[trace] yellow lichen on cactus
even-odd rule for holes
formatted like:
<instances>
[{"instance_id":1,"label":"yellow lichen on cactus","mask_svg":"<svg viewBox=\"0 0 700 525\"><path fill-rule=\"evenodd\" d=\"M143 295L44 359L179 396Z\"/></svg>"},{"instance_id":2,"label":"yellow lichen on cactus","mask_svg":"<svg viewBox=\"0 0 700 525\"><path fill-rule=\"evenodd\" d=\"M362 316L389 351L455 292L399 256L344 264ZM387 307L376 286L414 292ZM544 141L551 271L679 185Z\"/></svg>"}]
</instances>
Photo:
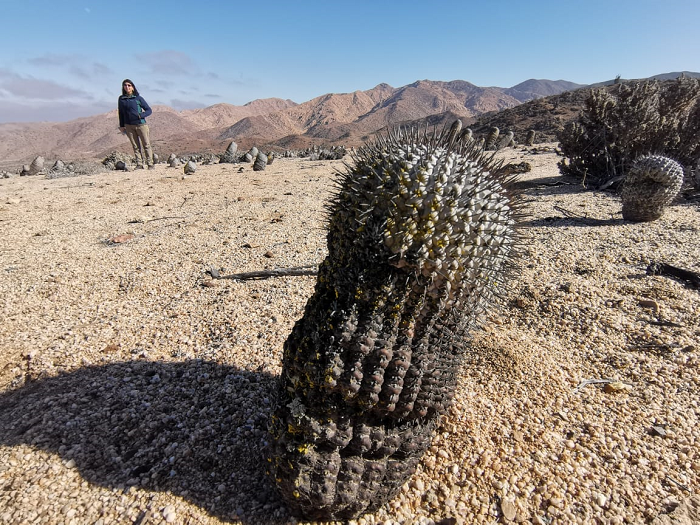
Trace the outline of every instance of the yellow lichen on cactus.
<instances>
[{"instance_id":1,"label":"yellow lichen on cactus","mask_svg":"<svg viewBox=\"0 0 700 525\"><path fill-rule=\"evenodd\" d=\"M498 166L460 132L458 127L431 135L413 130L399 130L360 149L341 177L339 189L329 206L328 255L320 267L315 292L284 346L283 369L268 454L290 460L292 469L277 461L271 475L294 513L308 519L352 519L387 502L414 471L422 453L428 448L432 434L453 398L463 346L470 329L478 325L481 314L495 299L495 286L505 283L517 245L516 224L517 206L507 188L508 180L499 174Z\"/></svg>"}]
</instances>

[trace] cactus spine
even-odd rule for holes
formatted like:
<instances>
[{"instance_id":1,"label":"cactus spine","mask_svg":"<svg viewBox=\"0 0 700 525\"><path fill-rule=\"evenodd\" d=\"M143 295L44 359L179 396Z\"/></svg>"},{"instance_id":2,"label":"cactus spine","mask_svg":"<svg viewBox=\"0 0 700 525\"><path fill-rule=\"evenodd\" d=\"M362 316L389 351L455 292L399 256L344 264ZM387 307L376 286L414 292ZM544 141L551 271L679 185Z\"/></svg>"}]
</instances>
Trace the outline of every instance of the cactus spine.
<instances>
[{"instance_id":1,"label":"cactus spine","mask_svg":"<svg viewBox=\"0 0 700 525\"><path fill-rule=\"evenodd\" d=\"M270 442L267 449L269 472L293 512L307 519L350 519L377 508L392 498L415 470L452 398L469 330L478 326L481 315L504 289L517 247L518 200L508 190L510 180L500 174L499 166L461 132L458 120L451 128L433 134L411 130L396 130L359 149L340 177L338 191L329 206L328 257L321 263L314 293L284 346L283 367L276 403L270 423Z\"/></svg>"},{"instance_id":2,"label":"cactus spine","mask_svg":"<svg viewBox=\"0 0 700 525\"><path fill-rule=\"evenodd\" d=\"M660 155L647 155L639 158L634 162L625 179L622 191L622 215L625 220L640 222L646 222L655 220L661 217L665 209L673 200L681 189L684 177L683 167L676 161Z\"/></svg>"}]
</instances>

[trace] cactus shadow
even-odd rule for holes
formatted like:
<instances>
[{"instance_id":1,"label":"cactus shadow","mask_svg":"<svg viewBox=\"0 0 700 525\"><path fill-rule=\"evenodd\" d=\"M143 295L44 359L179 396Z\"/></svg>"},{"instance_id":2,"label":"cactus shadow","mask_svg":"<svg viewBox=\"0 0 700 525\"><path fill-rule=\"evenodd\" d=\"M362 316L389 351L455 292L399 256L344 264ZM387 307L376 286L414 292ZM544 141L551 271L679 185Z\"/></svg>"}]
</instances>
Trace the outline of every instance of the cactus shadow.
<instances>
[{"instance_id":1,"label":"cactus shadow","mask_svg":"<svg viewBox=\"0 0 700 525\"><path fill-rule=\"evenodd\" d=\"M243 370L209 361L195 360L175 363L147 362L126 362L83 368L53 377L36 379L0 396L0 444L12 446L23 444L58 455L68 467L76 468L84 480L120 493L133 486L146 491L168 492L182 497L219 519L247 523L284 523L289 516L273 486L266 477L262 449L266 435L266 427L277 379L270 374Z\"/></svg>"}]
</instances>

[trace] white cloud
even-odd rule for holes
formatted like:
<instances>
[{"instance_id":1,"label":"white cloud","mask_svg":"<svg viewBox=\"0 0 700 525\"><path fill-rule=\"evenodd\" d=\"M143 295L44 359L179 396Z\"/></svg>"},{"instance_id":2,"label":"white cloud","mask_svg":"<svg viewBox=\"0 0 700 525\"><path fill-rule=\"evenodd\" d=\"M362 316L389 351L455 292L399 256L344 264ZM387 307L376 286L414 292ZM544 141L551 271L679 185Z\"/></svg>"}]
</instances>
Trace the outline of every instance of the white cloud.
<instances>
[{"instance_id":1,"label":"white cloud","mask_svg":"<svg viewBox=\"0 0 700 525\"><path fill-rule=\"evenodd\" d=\"M87 57L79 55L68 55L62 54L46 53L44 55L32 58L27 61L30 64L35 66L60 68L64 71L68 70L75 76L87 80L104 78L112 73L111 68L99 62L94 61L90 61Z\"/></svg>"},{"instance_id":2,"label":"white cloud","mask_svg":"<svg viewBox=\"0 0 700 525\"><path fill-rule=\"evenodd\" d=\"M74 97L80 97L92 100L93 96L88 92L57 83L51 80L39 79L29 76L24 77L13 73L7 74L0 74L0 91L20 99L49 100L56 100Z\"/></svg>"},{"instance_id":3,"label":"white cloud","mask_svg":"<svg viewBox=\"0 0 700 525\"><path fill-rule=\"evenodd\" d=\"M171 75L187 75L198 74L199 68L196 64L187 54L173 50L165 50L156 52L141 54L136 57L150 67L152 73Z\"/></svg>"}]
</instances>

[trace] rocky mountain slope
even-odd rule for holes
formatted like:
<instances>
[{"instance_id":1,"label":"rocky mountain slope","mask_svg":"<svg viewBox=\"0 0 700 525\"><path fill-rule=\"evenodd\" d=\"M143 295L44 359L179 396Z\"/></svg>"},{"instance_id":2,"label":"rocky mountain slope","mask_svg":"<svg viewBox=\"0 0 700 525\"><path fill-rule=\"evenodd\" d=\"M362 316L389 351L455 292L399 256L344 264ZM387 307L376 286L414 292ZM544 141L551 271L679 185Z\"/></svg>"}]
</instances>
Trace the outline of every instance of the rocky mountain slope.
<instances>
[{"instance_id":1,"label":"rocky mountain slope","mask_svg":"<svg viewBox=\"0 0 700 525\"><path fill-rule=\"evenodd\" d=\"M384 128L401 124L438 125L459 118L477 133L484 133L491 126L514 131L519 141L530 128L539 132L539 140L556 141L556 130L578 114L589 88L572 82L531 79L509 88L481 87L462 80L448 82L423 80L398 88L382 83L369 90L338 94L330 93L300 104L277 98L255 100L243 106L220 104L201 109L178 111L166 106L156 106L149 120L155 152L163 156L207 151L222 152L233 139L241 149L257 146L280 150L305 148L312 145L337 144L356 147ZM51 163L54 159L71 160L104 157L113 151L130 151L129 143L117 128L117 109L111 112L61 123L16 123L0 124L0 168L9 168L29 162L39 154ZM675 78L681 75L700 77L700 73L683 72L655 75L659 79ZM612 80L594 85L613 84Z\"/></svg>"},{"instance_id":2,"label":"rocky mountain slope","mask_svg":"<svg viewBox=\"0 0 700 525\"><path fill-rule=\"evenodd\" d=\"M314 143L332 143L359 144L369 135L386 126L448 112L463 118L473 118L485 112L493 112L519 105L525 100L562 92L578 85L563 81L531 80L509 88L479 87L462 80L447 82L422 80L399 88L381 84L369 90L340 94L326 94L301 104L281 99L256 100L243 106L220 104L201 109L178 112L168 106L156 106L149 122L156 151L167 156L170 152L217 151L233 139L243 147L255 145L272 145L302 148ZM40 154L48 160L58 159L100 158L112 151L129 151L129 145L117 128L117 109L107 113L63 123L18 123L0 124L0 166L25 162Z\"/></svg>"}]
</instances>

